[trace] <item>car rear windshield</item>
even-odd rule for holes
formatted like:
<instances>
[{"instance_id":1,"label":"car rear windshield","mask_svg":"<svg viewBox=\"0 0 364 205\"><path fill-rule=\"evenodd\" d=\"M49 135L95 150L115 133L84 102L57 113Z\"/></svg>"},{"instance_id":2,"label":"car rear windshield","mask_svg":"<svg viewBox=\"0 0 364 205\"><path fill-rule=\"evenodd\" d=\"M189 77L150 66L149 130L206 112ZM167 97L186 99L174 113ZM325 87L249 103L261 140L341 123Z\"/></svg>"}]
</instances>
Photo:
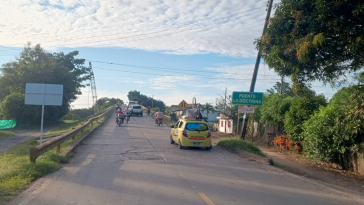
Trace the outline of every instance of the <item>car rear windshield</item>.
<instances>
[{"instance_id":1,"label":"car rear windshield","mask_svg":"<svg viewBox=\"0 0 364 205\"><path fill-rule=\"evenodd\" d=\"M133 109L141 109L141 106L133 106Z\"/></svg>"},{"instance_id":2,"label":"car rear windshield","mask_svg":"<svg viewBox=\"0 0 364 205\"><path fill-rule=\"evenodd\" d=\"M187 130L196 131L206 131L208 130L208 126L204 123L188 123L186 124L186 128Z\"/></svg>"}]
</instances>

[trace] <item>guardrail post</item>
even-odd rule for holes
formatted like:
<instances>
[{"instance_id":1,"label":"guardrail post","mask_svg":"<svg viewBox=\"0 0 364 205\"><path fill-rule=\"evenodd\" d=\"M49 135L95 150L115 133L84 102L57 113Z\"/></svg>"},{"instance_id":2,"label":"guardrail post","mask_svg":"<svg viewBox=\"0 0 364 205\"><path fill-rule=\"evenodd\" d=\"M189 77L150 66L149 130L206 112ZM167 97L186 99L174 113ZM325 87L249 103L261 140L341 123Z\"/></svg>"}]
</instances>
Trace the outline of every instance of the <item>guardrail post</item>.
<instances>
[{"instance_id":1,"label":"guardrail post","mask_svg":"<svg viewBox=\"0 0 364 205\"><path fill-rule=\"evenodd\" d=\"M59 153L60 151L60 145L62 144L58 144L56 148L56 152Z\"/></svg>"},{"instance_id":2,"label":"guardrail post","mask_svg":"<svg viewBox=\"0 0 364 205\"><path fill-rule=\"evenodd\" d=\"M30 156L30 161L33 163L35 163L36 159L36 153L37 151L36 146L31 146L29 150Z\"/></svg>"}]
</instances>

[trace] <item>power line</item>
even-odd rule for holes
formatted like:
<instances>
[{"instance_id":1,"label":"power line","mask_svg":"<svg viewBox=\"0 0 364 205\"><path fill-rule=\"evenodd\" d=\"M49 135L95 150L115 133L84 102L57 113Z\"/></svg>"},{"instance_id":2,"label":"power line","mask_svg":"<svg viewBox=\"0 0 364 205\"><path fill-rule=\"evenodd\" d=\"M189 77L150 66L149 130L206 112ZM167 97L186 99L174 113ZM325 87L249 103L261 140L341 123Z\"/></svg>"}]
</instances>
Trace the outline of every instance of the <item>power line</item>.
<instances>
[{"instance_id":1,"label":"power line","mask_svg":"<svg viewBox=\"0 0 364 205\"><path fill-rule=\"evenodd\" d=\"M159 67L147 66L141 65L125 64L109 62L100 61L85 59L85 60L93 62L107 64L114 65L118 65L128 67L133 67L143 69L153 70L170 71L179 71L184 70L182 71L199 72L205 73L207 72L219 74L222 74L222 72L210 71L201 71L185 69L167 68L163 67ZM240 74L243 75L247 75L251 76L251 74ZM271 76L278 76L276 75L268 75ZM183 74L186 72L181 73ZM178 72L180 73L182 72Z\"/></svg>"},{"instance_id":2,"label":"power line","mask_svg":"<svg viewBox=\"0 0 364 205\"><path fill-rule=\"evenodd\" d=\"M137 72L131 71L118 70L114 69L105 68L97 67L93 67L93 68L102 70L106 70L122 72L130 73L141 74L151 75L163 77L180 77L182 76L168 75L163 75L152 73ZM229 80L227 79L234 80L250 80L248 79L244 79L228 78L208 78L204 77L203 79L217 79L219 80L224 79ZM281 80L279 79L262 79L262 81L268 81L277 80ZM197 77L199 77L198 75Z\"/></svg>"}]
</instances>

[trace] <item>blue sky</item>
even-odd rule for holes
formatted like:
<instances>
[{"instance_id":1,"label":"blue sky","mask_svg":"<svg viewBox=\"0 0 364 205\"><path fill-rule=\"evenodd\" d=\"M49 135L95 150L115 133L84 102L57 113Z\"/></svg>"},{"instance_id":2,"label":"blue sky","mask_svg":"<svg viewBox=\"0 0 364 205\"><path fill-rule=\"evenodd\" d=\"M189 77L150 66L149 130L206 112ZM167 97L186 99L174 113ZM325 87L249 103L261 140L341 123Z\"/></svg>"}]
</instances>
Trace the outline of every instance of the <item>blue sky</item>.
<instances>
[{"instance_id":1,"label":"blue sky","mask_svg":"<svg viewBox=\"0 0 364 205\"><path fill-rule=\"evenodd\" d=\"M183 0L152 0L148 1L138 0L131 1L121 0L105 0L101 1L89 0L23 0L15 1L5 0L0 3L1 9L0 18L8 20L0 23L0 65L13 60L26 42L39 43L47 50L69 52L73 50L80 51L79 58L86 58L87 65L90 60L94 68L98 97L118 97L127 101L126 93L131 90L137 90L144 94L163 100L168 105L177 104L183 99L190 102L194 96L201 103L209 102L214 103L217 97L227 88L229 94L233 91L248 91L257 52L252 42L261 35L265 15L266 1L242 0L197 0L193 1ZM261 63L256 88L256 92L264 92L274 84L280 78L265 65ZM89 89L85 88L83 94L73 105L78 108L91 106L91 98L88 97ZM330 98L336 91L326 87L322 87L322 83L316 81L312 87L319 93L323 93Z\"/></svg>"}]
</instances>

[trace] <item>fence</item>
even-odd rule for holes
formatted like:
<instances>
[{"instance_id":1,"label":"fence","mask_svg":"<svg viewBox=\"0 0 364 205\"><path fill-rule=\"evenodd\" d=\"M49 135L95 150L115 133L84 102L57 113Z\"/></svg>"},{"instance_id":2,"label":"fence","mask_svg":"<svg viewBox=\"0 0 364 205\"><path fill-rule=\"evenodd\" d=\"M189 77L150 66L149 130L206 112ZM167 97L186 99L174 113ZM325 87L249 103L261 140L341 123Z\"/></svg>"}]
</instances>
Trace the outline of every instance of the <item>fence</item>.
<instances>
[{"instance_id":1,"label":"fence","mask_svg":"<svg viewBox=\"0 0 364 205\"><path fill-rule=\"evenodd\" d=\"M81 132L91 124L92 126L94 121L98 121L101 118L110 114L114 112L114 106L103 113L97 116L91 118L85 123L78 127L77 127L71 131L67 132L44 143L40 145L30 147L30 160L31 162L35 162L38 157L44 153L55 147L57 147L55 151L60 152L60 144L64 142L70 138L74 138L77 134Z\"/></svg>"}]
</instances>

